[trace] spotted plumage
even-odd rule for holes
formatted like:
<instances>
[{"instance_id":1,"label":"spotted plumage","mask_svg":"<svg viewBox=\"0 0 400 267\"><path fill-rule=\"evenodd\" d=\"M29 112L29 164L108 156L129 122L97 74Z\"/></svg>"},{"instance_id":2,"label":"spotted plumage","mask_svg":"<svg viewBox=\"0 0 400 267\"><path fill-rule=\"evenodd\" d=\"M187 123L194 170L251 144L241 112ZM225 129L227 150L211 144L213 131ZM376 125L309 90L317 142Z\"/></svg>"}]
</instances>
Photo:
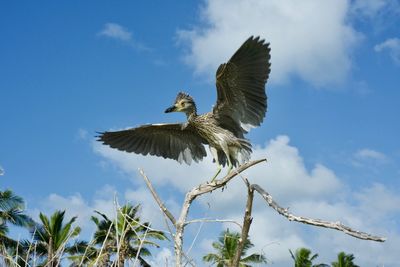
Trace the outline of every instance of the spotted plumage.
<instances>
[{"instance_id":1,"label":"spotted plumage","mask_svg":"<svg viewBox=\"0 0 400 267\"><path fill-rule=\"evenodd\" d=\"M100 134L99 141L119 150L146 155L148 154L172 159L190 164L192 160L197 161L202 160L206 155L204 145L208 145L215 161L218 165L218 170L213 179L217 176L222 166L228 165L229 169L241 163L249 160L252 151L250 142L243 136L253 127L259 126L264 119L267 108L267 97L265 91L265 85L270 72L270 50L269 45L259 38L249 37L235 53L228 62L220 65L216 73L217 101L211 112L199 115L193 97L183 92L178 93L173 105L164 112L185 112L187 119L186 123L164 124L152 124L126 130L114 132L105 132Z\"/></svg>"}]
</instances>

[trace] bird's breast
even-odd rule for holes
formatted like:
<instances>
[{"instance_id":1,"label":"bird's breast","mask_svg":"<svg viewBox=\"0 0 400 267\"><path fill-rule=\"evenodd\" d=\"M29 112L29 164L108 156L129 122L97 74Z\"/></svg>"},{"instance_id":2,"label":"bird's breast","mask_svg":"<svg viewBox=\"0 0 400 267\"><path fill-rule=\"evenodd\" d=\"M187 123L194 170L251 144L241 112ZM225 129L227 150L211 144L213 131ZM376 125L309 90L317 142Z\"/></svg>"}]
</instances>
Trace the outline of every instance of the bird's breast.
<instances>
[{"instance_id":1,"label":"bird's breast","mask_svg":"<svg viewBox=\"0 0 400 267\"><path fill-rule=\"evenodd\" d=\"M200 136L206 140L212 146L218 148L235 143L236 139L234 135L229 131L226 129L220 127L215 123L213 119L204 119L206 120L197 121L194 126Z\"/></svg>"}]
</instances>

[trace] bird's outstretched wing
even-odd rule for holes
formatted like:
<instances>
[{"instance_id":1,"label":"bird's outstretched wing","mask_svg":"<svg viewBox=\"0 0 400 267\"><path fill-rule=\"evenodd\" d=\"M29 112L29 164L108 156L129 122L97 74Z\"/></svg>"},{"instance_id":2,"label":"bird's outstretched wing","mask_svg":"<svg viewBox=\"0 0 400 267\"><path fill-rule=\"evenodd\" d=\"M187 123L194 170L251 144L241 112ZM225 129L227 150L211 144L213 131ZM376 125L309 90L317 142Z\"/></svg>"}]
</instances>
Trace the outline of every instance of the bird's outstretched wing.
<instances>
[{"instance_id":1,"label":"bird's outstretched wing","mask_svg":"<svg viewBox=\"0 0 400 267\"><path fill-rule=\"evenodd\" d=\"M176 160L182 163L183 161L188 164L193 160L197 162L207 155L203 144L207 144L208 143L194 131L191 125L175 124L150 124L138 127L120 131L99 133L98 140L111 147L122 151L131 152L144 155L148 154Z\"/></svg>"},{"instance_id":2,"label":"bird's outstretched wing","mask_svg":"<svg viewBox=\"0 0 400 267\"><path fill-rule=\"evenodd\" d=\"M260 39L252 36L242 44L242 45L231 58L228 62L220 65L216 73L217 102L213 109L214 116L221 126L231 131L237 136L242 138L244 134L252 127L260 125L265 115L267 107L267 97L265 91L265 84L268 78L270 71L270 51L269 44Z\"/></svg>"}]
</instances>

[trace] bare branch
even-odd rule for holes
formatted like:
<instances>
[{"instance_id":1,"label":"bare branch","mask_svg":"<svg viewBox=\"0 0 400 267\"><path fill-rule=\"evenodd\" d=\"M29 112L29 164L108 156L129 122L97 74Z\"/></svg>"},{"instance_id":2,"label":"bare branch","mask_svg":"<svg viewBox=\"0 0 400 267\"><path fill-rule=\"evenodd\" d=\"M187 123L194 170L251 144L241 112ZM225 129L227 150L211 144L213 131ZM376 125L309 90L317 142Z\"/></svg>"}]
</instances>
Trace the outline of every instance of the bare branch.
<instances>
[{"instance_id":1,"label":"bare branch","mask_svg":"<svg viewBox=\"0 0 400 267\"><path fill-rule=\"evenodd\" d=\"M243 220L243 226L240 239L239 238L238 243L235 255L233 261L232 265L233 267L237 267L239 266L240 258L241 258L245 243L248 238L248 235L252 221L252 215L251 217L253 202L254 194L254 190L250 185L247 179L243 178L244 181L248 189L248 195L247 199L245 212Z\"/></svg>"},{"instance_id":2,"label":"bare branch","mask_svg":"<svg viewBox=\"0 0 400 267\"><path fill-rule=\"evenodd\" d=\"M188 221L185 222L185 226L186 225L193 223L201 223L210 222L227 223L231 223L235 224L241 228L242 230L242 225L236 221L227 219L218 219L205 218L201 219L196 219Z\"/></svg>"},{"instance_id":3,"label":"bare branch","mask_svg":"<svg viewBox=\"0 0 400 267\"><path fill-rule=\"evenodd\" d=\"M256 164L266 161L268 160L264 159L260 159L262 160L258 160L247 162L238 167L237 169L233 170L220 180L217 180L211 183L207 182L199 185L188 192L187 196L191 198L192 198L192 202L197 196L205 194L211 192L226 185L229 181L238 175L242 172Z\"/></svg>"},{"instance_id":4,"label":"bare branch","mask_svg":"<svg viewBox=\"0 0 400 267\"><path fill-rule=\"evenodd\" d=\"M169 224L168 218L165 214L164 212L163 214L163 218L168 231L172 239L174 238L174 233L173 235L172 230Z\"/></svg>"},{"instance_id":5,"label":"bare branch","mask_svg":"<svg viewBox=\"0 0 400 267\"><path fill-rule=\"evenodd\" d=\"M141 175L144 179L146 183L147 187L148 187L157 203L162 211L168 218L172 223L174 225L176 224L176 220L175 218L170 211L169 211L161 200L151 183L150 181L142 169L139 169L139 171Z\"/></svg>"},{"instance_id":6,"label":"bare branch","mask_svg":"<svg viewBox=\"0 0 400 267\"><path fill-rule=\"evenodd\" d=\"M194 238L193 239L191 244L189 248L186 253L186 254L188 257L190 253L199 235L204 224L204 220L200 225ZM186 265L187 264L183 265L186 266Z\"/></svg>"},{"instance_id":7,"label":"bare branch","mask_svg":"<svg viewBox=\"0 0 400 267\"><path fill-rule=\"evenodd\" d=\"M183 240L183 234L186 220L190 207L191 203L199 196L213 191L226 185L229 181L242 172L252 166L262 162L266 161L266 159L259 160L251 161L245 163L229 173L223 178L220 180L210 183L207 182L199 185L191 190L186 194L179 218L175 223L176 231L174 242L174 246L176 262L176 266L178 267L182 266Z\"/></svg>"},{"instance_id":8,"label":"bare branch","mask_svg":"<svg viewBox=\"0 0 400 267\"><path fill-rule=\"evenodd\" d=\"M367 233L355 230L349 227L344 225L340 222L333 222L325 221L318 219L313 219L300 216L296 216L290 213L287 209L283 208L277 203L273 200L272 196L257 184L252 184L251 188L255 190L265 199L269 206L275 210L280 214L285 217L290 221L294 221L299 222L306 224L338 230L343 232L351 236L361 239L366 240L370 240L380 242L384 242L387 238L372 235Z\"/></svg>"},{"instance_id":9,"label":"bare branch","mask_svg":"<svg viewBox=\"0 0 400 267\"><path fill-rule=\"evenodd\" d=\"M244 244L247 239L249 230L252 220L251 214L254 191L256 191L265 199L269 206L276 210L280 214L290 220L316 226L339 230L347 234L360 239L384 242L387 238L375 236L355 230L338 222L332 222L292 215L287 209L283 208L271 198L273 197L257 184L250 184L246 178L242 177L248 189L248 196L243 224L243 226L234 221L229 220L209 219L201 219L186 221L191 204L197 197L223 187L236 176L250 167L267 160L263 159L245 163L226 175L225 177L212 183L207 182L195 187L186 193L179 218L176 220L170 211L165 206L156 192L150 181L140 168L140 173L144 179L154 198L166 217L172 222L176 229L174 237L174 247L176 262L176 266L181 267L183 257L189 261L185 264L192 264L191 260L183 251L183 235L185 226L191 223L203 222L230 222L238 224L241 227L242 231L238 246L238 253L240 249ZM235 258L237 261L237 254Z\"/></svg>"}]
</instances>

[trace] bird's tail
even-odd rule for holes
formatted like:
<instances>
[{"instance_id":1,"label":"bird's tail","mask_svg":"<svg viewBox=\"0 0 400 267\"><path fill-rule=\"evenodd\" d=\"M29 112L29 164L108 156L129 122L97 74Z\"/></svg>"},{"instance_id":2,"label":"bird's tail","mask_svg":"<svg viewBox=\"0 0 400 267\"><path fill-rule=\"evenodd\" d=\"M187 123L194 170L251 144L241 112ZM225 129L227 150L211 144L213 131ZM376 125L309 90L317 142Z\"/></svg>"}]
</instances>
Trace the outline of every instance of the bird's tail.
<instances>
[{"instance_id":1,"label":"bird's tail","mask_svg":"<svg viewBox=\"0 0 400 267\"><path fill-rule=\"evenodd\" d=\"M239 144L240 142L241 147L238 152L236 157L233 162L235 161L234 165L237 166L240 164L241 164L250 160L251 155L252 151L252 146L250 142L248 140L244 139L239 139Z\"/></svg>"},{"instance_id":2,"label":"bird's tail","mask_svg":"<svg viewBox=\"0 0 400 267\"><path fill-rule=\"evenodd\" d=\"M240 147L231 147L230 150L230 160L235 167L239 166L241 164L250 160L250 158L252 151L252 147L249 141L245 139L238 139L239 143L240 143ZM225 153L221 150L218 151L218 156L219 164L223 166L225 166L228 162Z\"/></svg>"}]
</instances>

